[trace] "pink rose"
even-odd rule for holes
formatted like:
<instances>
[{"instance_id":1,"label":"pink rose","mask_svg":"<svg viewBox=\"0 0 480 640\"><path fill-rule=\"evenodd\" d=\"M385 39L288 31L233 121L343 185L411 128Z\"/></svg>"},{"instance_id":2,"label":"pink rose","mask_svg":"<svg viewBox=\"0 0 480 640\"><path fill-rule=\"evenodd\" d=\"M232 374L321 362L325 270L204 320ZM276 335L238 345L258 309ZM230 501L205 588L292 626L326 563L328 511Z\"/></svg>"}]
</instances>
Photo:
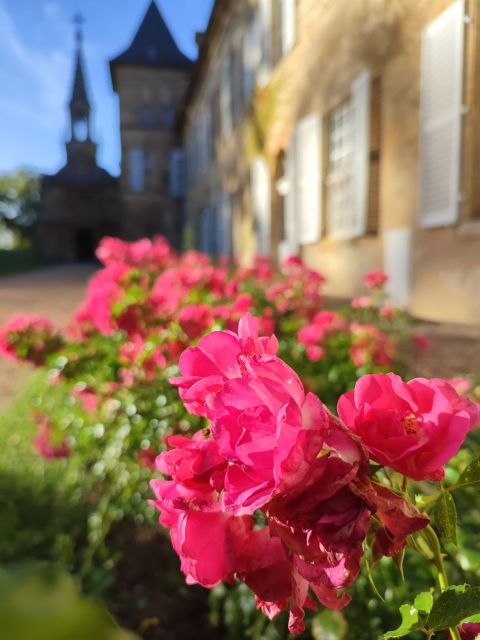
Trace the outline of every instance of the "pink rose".
<instances>
[{"instance_id":1,"label":"pink rose","mask_svg":"<svg viewBox=\"0 0 480 640\"><path fill-rule=\"evenodd\" d=\"M429 351L430 347L430 340L425 336L421 335L417 335L413 337L414 343L418 350L422 353Z\"/></svg>"},{"instance_id":2,"label":"pink rose","mask_svg":"<svg viewBox=\"0 0 480 640\"><path fill-rule=\"evenodd\" d=\"M335 312L330 312L322 311L315 315L311 324L308 324L301 328L298 335L299 342L305 345L307 357L314 362L319 360L324 357L325 351L322 342L330 335L336 332L347 330L347 321Z\"/></svg>"},{"instance_id":3,"label":"pink rose","mask_svg":"<svg viewBox=\"0 0 480 640\"><path fill-rule=\"evenodd\" d=\"M185 307L180 311L179 318L179 323L182 329L187 336L189 340L194 340L201 336L213 323L213 316L211 307L206 304L199 304L197 305L190 305Z\"/></svg>"},{"instance_id":4,"label":"pink rose","mask_svg":"<svg viewBox=\"0 0 480 640\"><path fill-rule=\"evenodd\" d=\"M389 276L383 272L379 271L373 271L364 275L363 279L365 283L369 289L378 289L382 287L389 280Z\"/></svg>"},{"instance_id":5,"label":"pink rose","mask_svg":"<svg viewBox=\"0 0 480 640\"><path fill-rule=\"evenodd\" d=\"M227 332L216 332L202 339L197 347L185 350L181 367L185 377L172 381L178 385L186 406L211 419L210 429L189 439L181 437L168 439L173 449L157 457L157 468L173 479L153 481L161 523L168 527L188 581L210 586L234 576L243 581L255 592L258 606L271 618L284 609L290 609L289 630L296 634L303 630L304 607L318 607L311 594L324 606L336 609L346 606L351 598L340 590L350 587L359 573L364 541L372 526L374 513L380 521L375 533L378 553L392 555L403 549L408 535L426 526L428 518L391 491L371 481L368 475L368 458L359 438L350 431L311 393L305 394L301 381L292 369L276 355L276 340L258 337L253 317L246 315L240 320L238 335ZM268 525L253 530L253 517L261 511Z\"/></svg>"},{"instance_id":6,"label":"pink rose","mask_svg":"<svg viewBox=\"0 0 480 640\"><path fill-rule=\"evenodd\" d=\"M117 324L113 315L112 307L114 303L120 300L123 294L122 282L126 275L130 272L130 268L124 264L113 262L93 276L89 283L86 296L75 316L75 320L86 333L94 329L105 335L111 335L118 329Z\"/></svg>"},{"instance_id":7,"label":"pink rose","mask_svg":"<svg viewBox=\"0 0 480 640\"><path fill-rule=\"evenodd\" d=\"M88 388L83 389L74 389L70 394L81 403L84 409L88 413L92 413L96 411L101 401L100 397L92 390Z\"/></svg>"},{"instance_id":8,"label":"pink rose","mask_svg":"<svg viewBox=\"0 0 480 640\"><path fill-rule=\"evenodd\" d=\"M459 449L467 433L478 422L478 408L466 398L461 398L446 381L439 379L428 380L420 378L404 383L398 375L391 373L384 375L379 374L363 376L357 383L354 390L342 395L338 403L338 412L341 419L360 438L374 460L380 464L386 465L415 480L429 479L440 480L444 473L443 467Z\"/></svg>"},{"instance_id":9,"label":"pink rose","mask_svg":"<svg viewBox=\"0 0 480 640\"><path fill-rule=\"evenodd\" d=\"M157 468L155 463L157 456L157 451L151 447L146 449L139 449L137 452L137 459L140 464L145 467L151 469Z\"/></svg>"},{"instance_id":10,"label":"pink rose","mask_svg":"<svg viewBox=\"0 0 480 640\"><path fill-rule=\"evenodd\" d=\"M395 345L390 339L388 335L380 330L374 325L352 322L350 329L352 338L352 343L349 352L353 362L356 367L362 367L369 364L374 364L378 366L388 366L395 354Z\"/></svg>"},{"instance_id":11,"label":"pink rose","mask_svg":"<svg viewBox=\"0 0 480 640\"><path fill-rule=\"evenodd\" d=\"M53 437L53 430L46 416L40 414L35 416L35 420L39 428L37 436L34 438L33 443L34 447L39 454L45 459L51 460L55 459L68 458L71 454L71 450L68 444L63 440L59 442L56 442Z\"/></svg>"},{"instance_id":12,"label":"pink rose","mask_svg":"<svg viewBox=\"0 0 480 640\"><path fill-rule=\"evenodd\" d=\"M185 350L180 357L179 366L182 376L171 379L171 383L179 387L179 393L188 411L196 415L207 416L208 412L207 408L209 397L222 389L227 380L241 377L241 368L240 355L275 354L278 349L278 343L275 337L258 337L257 325L253 317L247 313L239 322L238 335L227 331L215 331L202 338L196 347L192 347Z\"/></svg>"},{"instance_id":13,"label":"pink rose","mask_svg":"<svg viewBox=\"0 0 480 640\"><path fill-rule=\"evenodd\" d=\"M373 303L372 299L368 296L362 296L352 300L351 305L352 309L363 309L371 307Z\"/></svg>"},{"instance_id":14,"label":"pink rose","mask_svg":"<svg viewBox=\"0 0 480 640\"><path fill-rule=\"evenodd\" d=\"M42 366L45 362L46 356L60 349L62 345L62 339L58 332L47 318L37 314L29 315L21 314L15 316L8 322L0 328L0 354L17 361L25 360L37 366Z\"/></svg>"}]
</instances>

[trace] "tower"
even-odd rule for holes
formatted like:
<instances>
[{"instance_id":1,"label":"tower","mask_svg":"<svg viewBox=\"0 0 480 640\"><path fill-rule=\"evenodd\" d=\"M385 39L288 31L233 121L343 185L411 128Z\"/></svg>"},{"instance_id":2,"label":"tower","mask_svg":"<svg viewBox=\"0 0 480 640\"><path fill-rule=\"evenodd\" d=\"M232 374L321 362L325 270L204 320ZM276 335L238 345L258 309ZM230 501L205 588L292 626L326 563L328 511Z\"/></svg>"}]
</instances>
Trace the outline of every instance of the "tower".
<instances>
[{"instance_id":1,"label":"tower","mask_svg":"<svg viewBox=\"0 0 480 640\"><path fill-rule=\"evenodd\" d=\"M74 71L71 95L68 103L69 119L69 131L66 146L66 164L56 174L43 176L41 187L41 204L37 227L37 243L40 254L47 259L62 261L93 259L95 246L102 236L121 233L121 210L118 189L118 180L97 164L96 158L97 146L91 136L91 104L88 96L83 49L82 16L76 16Z\"/></svg>"},{"instance_id":2,"label":"tower","mask_svg":"<svg viewBox=\"0 0 480 640\"><path fill-rule=\"evenodd\" d=\"M182 195L178 188L178 177L181 161L180 137L177 124L182 109L193 64L179 49L155 2L152 0L143 19L128 48L109 62L114 91L119 95L122 159L120 184L124 217L124 232L127 237L136 238L160 233L165 235L175 247L179 245L182 225Z\"/></svg>"}]
</instances>

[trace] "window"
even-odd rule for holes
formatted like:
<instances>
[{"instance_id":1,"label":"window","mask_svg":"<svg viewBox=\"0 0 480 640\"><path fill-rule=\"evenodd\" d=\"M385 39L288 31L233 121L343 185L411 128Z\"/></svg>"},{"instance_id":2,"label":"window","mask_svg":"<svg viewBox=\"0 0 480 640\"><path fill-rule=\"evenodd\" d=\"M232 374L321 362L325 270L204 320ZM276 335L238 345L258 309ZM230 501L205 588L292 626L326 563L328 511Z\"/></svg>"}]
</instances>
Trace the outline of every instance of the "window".
<instances>
[{"instance_id":1,"label":"window","mask_svg":"<svg viewBox=\"0 0 480 640\"><path fill-rule=\"evenodd\" d=\"M171 129L175 123L175 111L173 107L165 105L160 108L159 117L159 122L160 126L167 129Z\"/></svg>"},{"instance_id":2,"label":"window","mask_svg":"<svg viewBox=\"0 0 480 640\"><path fill-rule=\"evenodd\" d=\"M370 158L370 120L371 82L369 72L365 71L358 76L352 84L351 96L330 114L329 133L327 191L328 229L330 237L343 240L358 237L365 233L367 224L368 194Z\"/></svg>"},{"instance_id":3,"label":"window","mask_svg":"<svg viewBox=\"0 0 480 640\"><path fill-rule=\"evenodd\" d=\"M77 118L73 120L72 128L73 126L72 136L73 140L81 142L86 141L89 133L88 128L88 118Z\"/></svg>"},{"instance_id":4,"label":"window","mask_svg":"<svg viewBox=\"0 0 480 640\"><path fill-rule=\"evenodd\" d=\"M199 247L202 252L212 256L217 256L219 252L218 237L219 231L218 210L215 205L210 205L201 212L200 217L200 245Z\"/></svg>"},{"instance_id":5,"label":"window","mask_svg":"<svg viewBox=\"0 0 480 640\"><path fill-rule=\"evenodd\" d=\"M422 36L421 122L420 141L420 163L421 197L420 214L422 227L433 227L455 223L458 217L458 209L461 173L461 150L463 98L464 30L464 0L456 0L449 8L427 27Z\"/></svg>"},{"instance_id":6,"label":"window","mask_svg":"<svg viewBox=\"0 0 480 640\"><path fill-rule=\"evenodd\" d=\"M223 194L219 200L217 229L218 255L230 257L232 254L232 206L230 194Z\"/></svg>"},{"instance_id":7,"label":"window","mask_svg":"<svg viewBox=\"0 0 480 640\"><path fill-rule=\"evenodd\" d=\"M143 150L139 149L132 149L129 153L129 164L128 168L129 182L130 189L135 192L140 192L144 190L145 181L144 170L144 159Z\"/></svg>"},{"instance_id":8,"label":"window","mask_svg":"<svg viewBox=\"0 0 480 640\"><path fill-rule=\"evenodd\" d=\"M144 151L144 187L145 191L153 191L155 184L155 159L153 153Z\"/></svg>"},{"instance_id":9,"label":"window","mask_svg":"<svg viewBox=\"0 0 480 640\"><path fill-rule=\"evenodd\" d=\"M233 121L236 123L240 121L243 115L243 99L244 95L243 90L243 42L237 40L234 44L231 61L231 68L232 78L231 82L232 86L232 113Z\"/></svg>"},{"instance_id":10,"label":"window","mask_svg":"<svg viewBox=\"0 0 480 640\"><path fill-rule=\"evenodd\" d=\"M328 228L330 235L338 237L348 234L354 223L353 198L353 168L354 164L353 107L352 101L348 100L331 114L329 129L329 171L327 181Z\"/></svg>"},{"instance_id":11,"label":"window","mask_svg":"<svg viewBox=\"0 0 480 640\"><path fill-rule=\"evenodd\" d=\"M379 226L380 204L380 175L381 161L382 139L382 93L381 80L379 77L372 80L371 91L371 109L370 132L370 159L369 176L368 199L367 225L366 232L372 234L377 233Z\"/></svg>"},{"instance_id":12,"label":"window","mask_svg":"<svg viewBox=\"0 0 480 640\"><path fill-rule=\"evenodd\" d=\"M128 159L128 176L130 189L134 192L151 191L154 187L154 170L155 168L154 155L150 152L145 151L141 149L130 149Z\"/></svg>"},{"instance_id":13,"label":"window","mask_svg":"<svg viewBox=\"0 0 480 640\"><path fill-rule=\"evenodd\" d=\"M255 87L257 70L260 66L262 53L261 46L258 13L254 12L251 17L244 39L243 61L244 71L244 94L247 99L251 97L254 91Z\"/></svg>"},{"instance_id":14,"label":"window","mask_svg":"<svg viewBox=\"0 0 480 640\"><path fill-rule=\"evenodd\" d=\"M199 235L200 235L200 250L213 256L230 256L232 249L231 216L231 203L229 194L224 194L216 199L215 203L209 206L202 211L200 215Z\"/></svg>"},{"instance_id":15,"label":"window","mask_svg":"<svg viewBox=\"0 0 480 640\"><path fill-rule=\"evenodd\" d=\"M185 156L182 149L175 149L170 153L169 172L169 191L172 196L177 197L183 197L185 194Z\"/></svg>"},{"instance_id":16,"label":"window","mask_svg":"<svg viewBox=\"0 0 480 640\"><path fill-rule=\"evenodd\" d=\"M222 133L224 136L229 134L232 128L232 97L231 74L231 58L229 52L223 60L221 71L220 102L222 129Z\"/></svg>"},{"instance_id":17,"label":"window","mask_svg":"<svg viewBox=\"0 0 480 640\"><path fill-rule=\"evenodd\" d=\"M155 115L154 110L152 106L144 106L140 108L139 119L140 126L148 128L154 126L155 122Z\"/></svg>"}]
</instances>

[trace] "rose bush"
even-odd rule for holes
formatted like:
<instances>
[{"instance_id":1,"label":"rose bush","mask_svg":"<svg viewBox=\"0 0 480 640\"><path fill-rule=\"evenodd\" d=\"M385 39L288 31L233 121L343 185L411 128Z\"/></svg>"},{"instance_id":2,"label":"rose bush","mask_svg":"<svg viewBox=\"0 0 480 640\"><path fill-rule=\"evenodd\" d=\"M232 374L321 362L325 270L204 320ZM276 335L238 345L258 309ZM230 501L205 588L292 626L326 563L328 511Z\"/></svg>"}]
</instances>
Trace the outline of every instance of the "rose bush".
<instances>
[{"instance_id":1,"label":"rose bush","mask_svg":"<svg viewBox=\"0 0 480 640\"><path fill-rule=\"evenodd\" d=\"M452 458L480 417L477 405L458 395L446 381L417 379L405 384L394 374L365 376L357 382L354 390L339 398L339 421L313 393L305 393L298 375L277 356L278 343L274 337L259 337L254 318L247 313L239 322L238 334L216 331L201 339L198 346L188 348L179 359L182 377L173 379L189 412L210 418L209 430L197 433L191 440L170 438L171 450L158 456L157 468L172 479L152 481L161 523L170 529L172 542L188 582L210 587L236 576L255 592L258 606L270 618L286 608L290 609L289 628L292 633L303 632L304 607L317 608L312 595L326 608L343 609L351 599L343 590L351 586L358 574L368 532L375 531L371 544L376 558L401 554L408 537L427 527L430 518L409 501L382 484L374 481L364 444L374 460L417 480L443 478L442 466ZM265 527L253 529L257 510L267 519Z\"/></svg>"}]
</instances>

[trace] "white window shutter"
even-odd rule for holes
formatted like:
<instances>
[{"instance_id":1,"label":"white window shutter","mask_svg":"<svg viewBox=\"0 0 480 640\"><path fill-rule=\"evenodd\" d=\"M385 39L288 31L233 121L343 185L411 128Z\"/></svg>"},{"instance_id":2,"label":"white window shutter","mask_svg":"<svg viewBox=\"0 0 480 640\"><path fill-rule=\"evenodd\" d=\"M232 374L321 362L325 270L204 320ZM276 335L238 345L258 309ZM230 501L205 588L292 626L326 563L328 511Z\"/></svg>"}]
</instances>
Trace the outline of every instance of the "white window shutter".
<instances>
[{"instance_id":1,"label":"white window shutter","mask_svg":"<svg viewBox=\"0 0 480 640\"><path fill-rule=\"evenodd\" d=\"M251 16L245 36L243 46L244 85L245 96L249 99L254 91L257 71L260 68L262 57L261 27L258 12L254 12Z\"/></svg>"},{"instance_id":2,"label":"white window shutter","mask_svg":"<svg viewBox=\"0 0 480 640\"><path fill-rule=\"evenodd\" d=\"M255 225L255 232L257 243L257 254L269 256L270 252L271 210L271 189L269 169L265 159L261 157L256 157L252 165L251 172L251 180L252 200Z\"/></svg>"},{"instance_id":3,"label":"white window shutter","mask_svg":"<svg viewBox=\"0 0 480 640\"><path fill-rule=\"evenodd\" d=\"M131 190L135 192L140 192L144 190L145 184L145 161L143 149L130 149L128 158L129 168L128 166L129 174L129 185Z\"/></svg>"},{"instance_id":4,"label":"white window shutter","mask_svg":"<svg viewBox=\"0 0 480 640\"><path fill-rule=\"evenodd\" d=\"M282 260L291 255L296 255L298 252L298 240L296 216L295 163L295 135L288 150L285 155L285 180L286 186L284 198L284 239L279 246L279 258Z\"/></svg>"},{"instance_id":5,"label":"white window shutter","mask_svg":"<svg viewBox=\"0 0 480 640\"><path fill-rule=\"evenodd\" d=\"M281 6L282 14L282 54L285 55L293 48L296 38L296 0L282 0Z\"/></svg>"},{"instance_id":6,"label":"white window shutter","mask_svg":"<svg viewBox=\"0 0 480 640\"><path fill-rule=\"evenodd\" d=\"M461 151L463 84L465 9L463 0L457 0L424 30L422 40L421 118L420 151L421 202L420 208L421 223L424 228L451 224L457 221L461 171Z\"/></svg>"},{"instance_id":7,"label":"white window shutter","mask_svg":"<svg viewBox=\"0 0 480 640\"><path fill-rule=\"evenodd\" d=\"M368 208L370 153L370 129L371 107L371 75L368 70L364 70L355 79L352 84L353 122L354 147L353 170L353 209L354 219L352 233L353 237L362 235L366 232Z\"/></svg>"},{"instance_id":8,"label":"white window shutter","mask_svg":"<svg viewBox=\"0 0 480 640\"><path fill-rule=\"evenodd\" d=\"M312 114L298 123L296 131L296 150L295 154L296 162L295 174L296 194L296 206L298 222L298 240L300 244L307 244L319 241L321 232L322 202L321 195L322 159L322 123L319 114Z\"/></svg>"},{"instance_id":9,"label":"white window shutter","mask_svg":"<svg viewBox=\"0 0 480 640\"><path fill-rule=\"evenodd\" d=\"M258 72L257 79L260 84L263 85L267 83L271 72L272 60L272 0L259 0L259 16L262 56L261 63Z\"/></svg>"}]
</instances>

